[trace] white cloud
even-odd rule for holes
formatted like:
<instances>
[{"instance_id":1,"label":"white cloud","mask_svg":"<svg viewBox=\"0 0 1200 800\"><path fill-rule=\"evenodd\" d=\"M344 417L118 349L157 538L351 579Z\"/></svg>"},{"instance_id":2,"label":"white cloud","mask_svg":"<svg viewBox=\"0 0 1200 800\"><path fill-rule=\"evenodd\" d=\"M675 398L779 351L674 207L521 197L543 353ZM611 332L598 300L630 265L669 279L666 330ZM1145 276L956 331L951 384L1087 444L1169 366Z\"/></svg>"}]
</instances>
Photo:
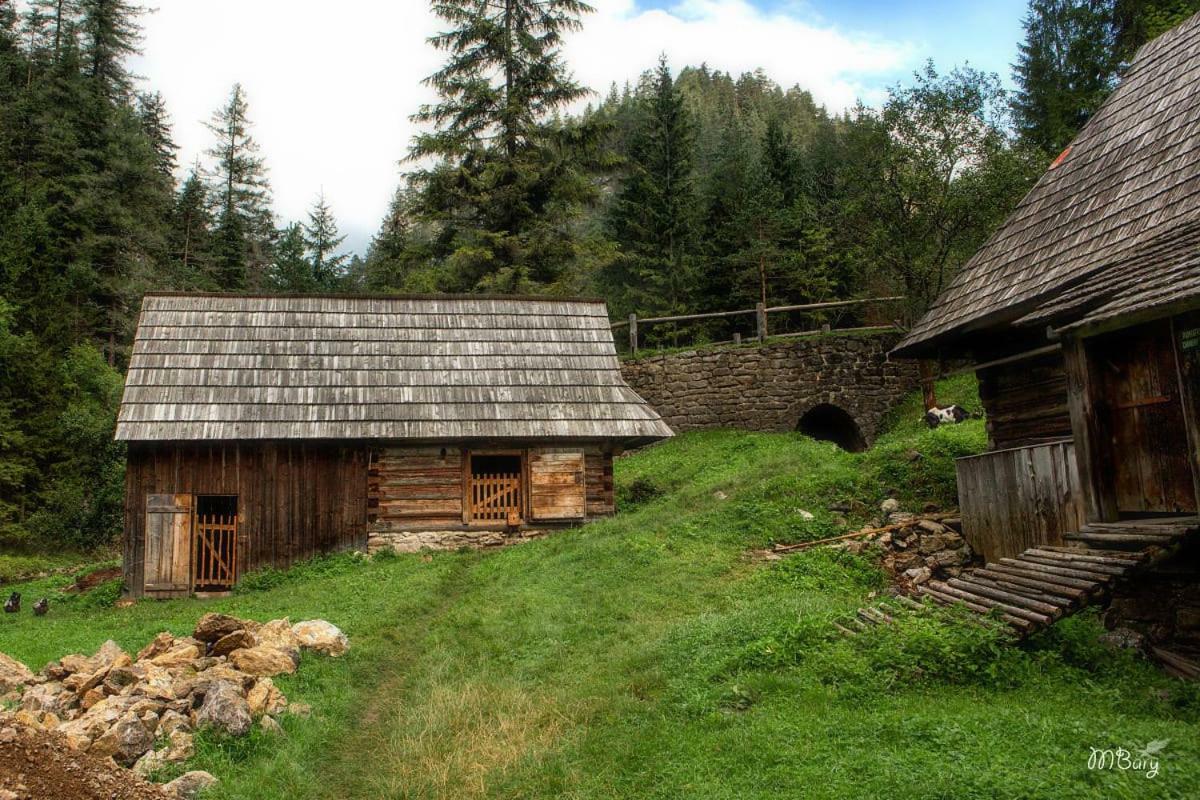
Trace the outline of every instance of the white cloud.
<instances>
[{"instance_id":1,"label":"white cloud","mask_svg":"<svg viewBox=\"0 0 1200 800\"><path fill-rule=\"evenodd\" d=\"M240 80L248 94L254 134L268 163L277 212L283 220L301 219L318 191L323 188L353 248L362 249L383 215L414 129L407 117L433 95L420 81L438 67L443 57L424 41L440 27L423 0L340 0L335 4L313 0L159 0L156 12L146 19L145 53L134 66L167 100L184 166L201 156L211 138L202 123L224 102L233 83ZM707 62L711 67L736 73L760 67L783 85L800 84L833 109L850 106L856 98L875 99L881 79L910 64L913 48L903 43L849 34L781 12L762 12L744 0L682 0L667 10L639 10L633 0L591 0L597 10L569 40L565 55L578 80L603 94L611 83L632 80L665 52L674 66Z\"/></svg>"}]
</instances>

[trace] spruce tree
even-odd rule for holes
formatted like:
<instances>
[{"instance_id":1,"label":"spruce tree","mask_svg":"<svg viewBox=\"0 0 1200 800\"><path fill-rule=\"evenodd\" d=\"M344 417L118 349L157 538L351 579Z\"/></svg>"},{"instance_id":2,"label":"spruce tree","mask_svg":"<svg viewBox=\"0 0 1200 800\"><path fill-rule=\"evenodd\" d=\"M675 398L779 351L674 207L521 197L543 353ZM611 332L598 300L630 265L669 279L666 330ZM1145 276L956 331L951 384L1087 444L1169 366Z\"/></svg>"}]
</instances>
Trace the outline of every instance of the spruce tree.
<instances>
[{"instance_id":1,"label":"spruce tree","mask_svg":"<svg viewBox=\"0 0 1200 800\"><path fill-rule=\"evenodd\" d=\"M164 98L158 91L138 94L137 112L142 128L154 151L158 172L174 187L174 171L177 165L178 145L173 141L170 121Z\"/></svg>"},{"instance_id":2,"label":"spruce tree","mask_svg":"<svg viewBox=\"0 0 1200 800\"><path fill-rule=\"evenodd\" d=\"M1025 140L1051 155L1057 154L1069 143L1114 88L1119 62L1113 33L1111 0L1031 0L1024 22L1025 38L1020 44L1014 75L1018 90L1013 102L1017 126Z\"/></svg>"},{"instance_id":3,"label":"spruce tree","mask_svg":"<svg viewBox=\"0 0 1200 800\"><path fill-rule=\"evenodd\" d=\"M594 200L595 190L586 175L586 161L599 141L594 128L555 121L554 115L587 92L572 79L562 62L560 50L565 33L580 28L580 16L593 9L579 0L505 0L487 3L476 0L443 0L433 4L434 10L451 28L429 40L436 47L449 53L446 65L425 81L439 93L439 103L422 107L412 120L433 128L415 137L410 154L412 160L431 159L434 165L411 176L421 192L421 215L445 227L441 252L444 287L457 290L539 288L556 282L571 255L570 222L580 207Z\"/></svg>"},{"instance_id":4,"label":"spruce tree","mask_svg":"<svg viewBox=\"0 0 1200 800\"><path fill-rule=\"evenodd\" d=\"M312 263L308 254L308 244L303 227L298 223L290 223L280 234L275 248L270 274L272 286L277 290L287 293L305 293L314 292L321 288L314 276Z\"/></svg>"},{"instance_id":5,"label":"spruce tree","mask_svg":"<svg viewBox=\"0 0 1200 800\"><path fill-rule=\"evenodd\" d=\"M1113 11L1114 32L1118 57L1127 65L1142 45L1188 19L1200 10L1200 0L1115 0Z\"/></svg>"},{"instance_id":6,"label":"spruce tree","mask_svg":"<svg viewBox=\"0 0 1200 800\"><path fill-rule=\"evenodd\" d=\"M270 208L270 193L265 166L257 144L249 132L248 105L242 86L235 83L227 103L215 112L207 127L217 140L207 153L214 163L211 173L213 179L217 220L214 236L214 266L217 285L224 291L239 291L259 285L269 257L274 230Z\"/></svg>"},{"instance_id":7,"label":"spruce tree","mask_svg":"<svg viewBox=\"0 0 1200 800\"><path fill-rule=\"evenodd\" d=\"M641 117L633 134L627 174L610 212L608 224L621 253L607 273L606 282L611 291L622 294L621 309L644 314L689 311L695 286L697 215L697 201L692 162L694 142L693 124L664 57L649 80L649 88L641 103Z\"/></svg>"},{"instance_id":8,"label":"spruce tree","mask_svg":"<svg viewBox=\"0 0 1200 800\"><path fill-rule=\"evenodd\" d=\"M304 243L310 259L312 277L316 288L322 290L332 290L337 286L344 273L348 255L336 253L338 249L345 240L345 236L339 235L336 221L322 191L309 211L308 222L303 225Z\"/></svg>"},{"instance_id":9,"label":"spruce tree","mask_svg":"<svg viewBox=\"0 0 1200 800\"><path fill-rule=\"evenodd\" d=\"M177 289L216 289L216 284L212 271L213 223L209 207L208 190L201 177L199 167L195 166L184 181L177 195L169 223L168 246L172 269L172 281Z\"/></svg>"}]
</instances>

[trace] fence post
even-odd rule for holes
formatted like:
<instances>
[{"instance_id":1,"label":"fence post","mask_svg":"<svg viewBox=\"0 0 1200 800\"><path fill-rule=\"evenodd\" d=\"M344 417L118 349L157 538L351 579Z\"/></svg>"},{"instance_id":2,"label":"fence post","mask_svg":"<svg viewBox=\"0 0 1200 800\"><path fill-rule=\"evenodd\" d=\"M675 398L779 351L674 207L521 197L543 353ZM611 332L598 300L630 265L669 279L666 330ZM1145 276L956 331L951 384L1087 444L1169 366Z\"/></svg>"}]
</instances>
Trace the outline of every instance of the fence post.
<instances>
[{"instance_id":1,"label":"fence post","mask_svg":"<svg viewBox=\"0 0 1200 800\"><path fill-rule=\"evenodd\" d=\"M767 316L765 303L760 302L756 304L757 332L758 338L760 342L764 342L768 335Z\"/></svg>"},{"instance_id":2,"label":"fence post","mask_svg":"<svg viewBox=\"0 0 1200 800\"><path fill-rule=\"evenodd\" d=\"M636 355L638 348L638 338L637 317L636 313L631 313L628 318L629 322L629 342L631 353Z\"/></svg>"},{"instance_id":3,"label":"fence post","mask_svg":"<svg viewBox=\"0 0 1200 800\"><path fill-rule=\"evenodd\" d=\"M742 342L742 337L740 332L735 332L733 335L733 341L734 345L740 345Z\"/></svg>"}]
</instances>

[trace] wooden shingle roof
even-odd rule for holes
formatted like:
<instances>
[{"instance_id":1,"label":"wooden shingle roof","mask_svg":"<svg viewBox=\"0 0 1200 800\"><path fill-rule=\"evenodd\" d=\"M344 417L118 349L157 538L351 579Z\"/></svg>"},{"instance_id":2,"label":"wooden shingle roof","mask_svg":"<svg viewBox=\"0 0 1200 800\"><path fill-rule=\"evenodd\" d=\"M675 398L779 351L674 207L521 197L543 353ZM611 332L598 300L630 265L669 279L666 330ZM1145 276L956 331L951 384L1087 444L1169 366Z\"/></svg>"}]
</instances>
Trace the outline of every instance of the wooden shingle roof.
<instances>
[{"instance_id":1,"label":"wooden shingle roof","mask_svg":"<svg viewBox=\"0 0 1200 800\"><path fill-rule=\"evenodd\" d=\"M115 436L125 441L272 439L610 439L647 441L673 435L660 416L624 383L603 302L536 298L450 297L247 296L150 294L143 302Z\"/></svg>"},{"instance_id":2,"label":"wooden shingle roof","mask_svg":"<svg viewBox=\"0 0 1200 800\"><path fill-rule=\"evenodd\" d=\"M898 356L930 355L963 334L1011 323L1053 300L1055 295L1114 265L1131 263L1172 236L1172 232L1200 222L1200 14L1143 46L1120 85L1078 135L1057 165L1049 169L1003 224L964 267L921 320L895 349Z\"/></svg>"}]
</instances>

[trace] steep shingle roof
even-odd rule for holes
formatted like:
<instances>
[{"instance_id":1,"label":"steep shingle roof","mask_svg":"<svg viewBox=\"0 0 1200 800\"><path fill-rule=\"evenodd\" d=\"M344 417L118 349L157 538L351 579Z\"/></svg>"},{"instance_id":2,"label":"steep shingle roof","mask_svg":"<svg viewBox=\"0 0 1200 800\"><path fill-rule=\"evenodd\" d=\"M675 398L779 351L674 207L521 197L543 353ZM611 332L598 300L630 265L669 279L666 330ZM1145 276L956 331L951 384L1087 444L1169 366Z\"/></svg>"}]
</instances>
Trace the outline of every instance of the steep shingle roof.
<instances>
[{"instance_id":1,"label":"steep shingle roof","mask_svg":"<svg viewBox=\"0 0 1200 800\"><path fill-rule=\"evenodd\" d=\"M1131 262L1173 230L1200 221L1200 13L1141 48L1121 84L1079 134L1060 163L1047 171L999 230L972 257L925 316L895 349L899 356L926 355L958 334L1010 322L1028 313L1064 289L1111 265Z\"/></svg>"},{"instance_id":2,"label":"steep shingle roof","mask_svg":"<svg viewBox=\"0 0 1200 800\"><path fill-rule=\"evenodd\" d=\"M628 387L621 376L605 306L602 302L532 298L167 295L149 295L144 300L115 435L121 440L574 438L648 440L672 435L660 416Z\"/></svg>"}]
</instances>

